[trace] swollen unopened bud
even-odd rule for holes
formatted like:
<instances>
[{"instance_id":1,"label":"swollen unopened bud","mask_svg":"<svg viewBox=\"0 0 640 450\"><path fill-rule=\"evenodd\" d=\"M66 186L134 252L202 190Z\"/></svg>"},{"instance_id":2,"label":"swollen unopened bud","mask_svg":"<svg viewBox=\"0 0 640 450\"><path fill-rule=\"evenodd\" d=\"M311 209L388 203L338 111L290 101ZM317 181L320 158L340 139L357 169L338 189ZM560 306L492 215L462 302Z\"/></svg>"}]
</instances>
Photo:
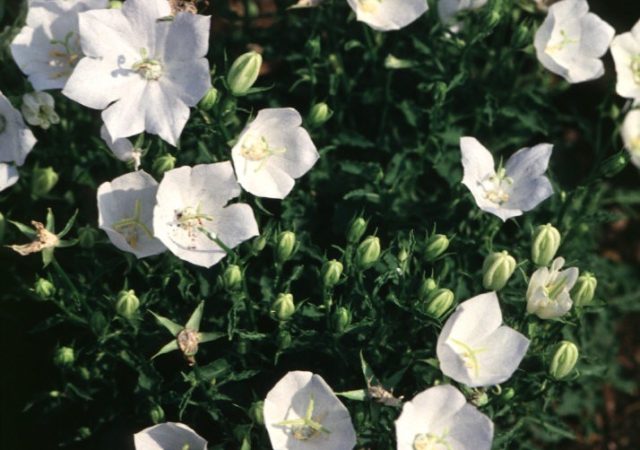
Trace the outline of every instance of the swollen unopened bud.
<instances>
[{"instance_id":1,"label":"swollen unopened bud","mask_svg":"<svg viewBox=\"0 0 640 450\"><path fill-rule=\"evenodd\" d=\"M559 231L555 227L550 224L546 224L537 227L533 234L531 253L533 263L539 266L548 266L555 256L561 242L561 236Z\"/></svg>"},{"instance_id":2,"label":"swollen unopened bud","mask_svg":"<svg viewBox=\"0 0 640 450\"><path fill-rule=\"evenodd\" d=\"M118 296L116 303L116 312L121 316L127 319L132 319L136 314L139 308L140 302L133 289L127 291L121 291Z\"/></svg>"},{"instance_id":3,"label":"swollen unopened bud","mask_svg":"<svg viewBox=\"0 0 640 450\"><path fill-rule=\"evenodd\" d=\"M378 237L374 236L367 236L360 244L356 250L356 259L355 259L357 267L364 270L373 266L379 259L381 251L380 241Z\"/></svg>"},{"instance_id":4,"label":"swollen unopened bud","mask_svg":"<svg viewBox=\"0 0 640 450\"><path fill-rule=\"evenodd\" d=\"M418 293L418 299L424 300L428 297L430 293L438 287L435 279L431 278L427 278L422 281Z\"/></svg>"},{"instance_id":5,"label":"swollen unopened bud","mask_svg":"<svg viewBox=\"0 0 640 450\"><path fill-rule=\"evenodd\" d=\"M333 112L326 103L322 102L314 105L310 110L307 122L308 122L309 126L313 128L321 126L329 120L333 114Z\"/></svg>"},{"instance_id":6,"label":"swollen unopened bud","mask_svg":"<svg viewBox=\"0 0 640 450\"><path fill-rule=\"evenodd\" d=\"M579 358L579 351L577 346L573 343L569 341L562 341L558 346L553 356L549 370L550 375L557 380L564 378L572 372Z\"/></svg>"},{"instance_id":7,"label":"swollen unopened bud","mask_svg":"<svg viewBox=\"0 0 640 450\"><path fill-rule=\"evenodd\" d=\"M295 311L295 307L293 295L289 293L285 294L280 294L277 298L273 304L272 309L272 313L274 317L281 321L285 321L291 318Z\"/></svg>"},{"instance_id":8,"label":"swollen unopened bud","mask_svg":"<svg viewBox=\"0 0 640 450\"><path fill-rule=\"evenodd\" d=\"M54 361L57 366L62 367L68 367L72 365L75 360L75 356L74 349L70 347L61 347L58 348L54 357Z\"/></svg>"},{"instance_id":9,"label":"swollen unopened bud","mask_svg":"<svg viewBox=\"0 0 640 450\"><path fill-rule=\"evenodd\" d=\"M332 322L334 329L340 333L344 332L351 323L352 317L351 312L347 308L343 307L338 307L335 311L332 316Z\"/></svg>"},{"instance_id":10,"label":"swollen unopened bud","mask_svg":"<svg viewBox=\"0 0 640 450\"><path fill-rule=\"evenodd\" d=\"M577 281L571 293L571 298L575 301L576 306L581 307L588 305L591 303L594 297L597 286L597 280L593 274L587 272L578 277Z\"/></svg>"},{"instance_id":11,"label":"swollen unopened bud","mask_svg":"<svg viewBox=\"0 0 640 450\"><path fill-rule=\"evenodd\" d=\"M152 169L155 174L160 175L168 171L173 169L175 166L176 159L173 155L165 154L155 159L152 165Z\"/></svg>"},{"instance_id":12,"label":"swollen unopened bud","mask_svg":"<svg viewBox=\"0 0 640 450\"><path fill-rule=\"evenodd\" d=\"M152 422L152 423L157 424L164 421L165 419L165 414L163 408L159 405L154 405L149 412L149 416Z\"/></svg>"},{"instance_id":13,"label":"swollen unopened bud","mask_svg":"<svg viewBox=\"0 0 640 450\"><path fill-rule=\"evenodd\" d=\"M343 270L343 265L341 262L334 259L326 262L323 267L322 272L322 277L324 286L328 288L335 286L340 280Z\"/></svg>"},{"instance_id":14,"label":"swollen unopened bud","mask_svg":"<svg viewBox=\"0 0 640 450\"><path fill-rule=\"evenodd\" d=\"M57 183L59 179L59 176L52 167L48 167L44 168L37 168L33 170L33 175L31 189L33 196L40 197L49 193Z\"/></svg>"},{"instance_id":15,"label":"swollen unopened bud","mask_svg":"<svg viewBox=\"0 0 640 450\"><path fill-rule=\"evenodd\" d=\"M363 217L358 217L353 220L350 225L347 234L347 243L354 244L360 241L360 240L366 231L367 227L367 222Z\"/></svg>"},{"instance_id":16,"label":"swollen unopened bud","mask_svg":"<svg viewBox=\"0 0 640 450\"><path fill-rule=\"evenodd\" d=\"M277 243L275 251L275 258L277 262L281 264L290 259L294 252L296 245L296 235L291 231L284 231L279 234Z\"/></svg>"},{"instance_id":17,"label":"swollen unopened bud","mask_svg":"<svg viewBox=\"0 0 640 450\"><path fill-rule=\"evenodd\" d=\"M234 291L240 289L242 285L243 277L242 272L240 267L236 265L231 265L226 268L222 278L225 289L229 291Z\"/></svg>"},{"instance_id":18,"label":"swollen unopened bud","mask_svg":"<svg viewBox=\"0 0 640 450\"><path fill-rule=\"evenodd\" d=\"M504 287L515 270L516 262L514 258L506 251L490 254L485 260L483 266L483 285L486 290L497 291Z\"/></svg>"},{"instance_id":19,"label":"swollen unopened bud","mask_svg":"<svg viewBox=\"0 0 640 450\"><path fill-rule=\"evenodd\" d=\"M433 261L444 253L447 249L449 245L449 240L446 235L439 234L435 234L429 238L426 244L425 257L428 261Z\"/></svg>"},{"instance_id":20,"label":"swollen unopened bud","mask_svg":"<svg viewBox=\"0 0 640 450\"><path fill-rule=\"evenodd\" d=\"M211 110L216 104L219 98L219 91L215 87L211 87L200 101L199 103L199 107L204 110L207 111Z\"/></svg>"},{"instance_id":21,"label":"swollen unopened bud","mask_svg":"<svg viewBox=\"0 0 640 450\"><path fill-rule=\"evenodd\" d=\"M233 95L240 96L247 94L256 81L259 75L262 63L262 57L258 52L251 51L240 56L234 61L229 71L227 78L227 83Z\"/></svg>"},{"instance_id":22,"label":"swollen unopened bud","mask_svg":"<svg viewBox=\"0 0 640 450\"><path fill-rule=\"evenodd\" d=\"M437 289L431 292L427 299L427 303L425 313L437 319L441 318L452 306L454 299L454 293L448 289L440 288L442 289Z\"/></svg>"},{"instance_id":23,"label":"swollen unopened bud","mask_svg":"<svg viewBox=\"0 0 640 450\"><path fill-rule=\"evenodd\" d=\"M51 297L55 292L55 288L53 284L48 280L43 278L39 278L36 282L34 288L36 295L43 299L47 299Z\"/></svg>"}]
</instances>

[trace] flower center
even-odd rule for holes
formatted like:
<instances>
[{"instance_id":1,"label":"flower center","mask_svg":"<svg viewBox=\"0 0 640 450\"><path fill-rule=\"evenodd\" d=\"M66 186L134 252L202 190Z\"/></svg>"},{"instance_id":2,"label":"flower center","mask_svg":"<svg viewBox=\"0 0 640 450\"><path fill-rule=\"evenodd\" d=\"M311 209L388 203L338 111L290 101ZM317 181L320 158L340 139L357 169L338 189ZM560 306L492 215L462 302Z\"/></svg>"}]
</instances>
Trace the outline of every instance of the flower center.
<instances>
[{"instance_id":1,"label":"flower center","mask_svg":"<svg viewBox=\"0 0 640 450\"><path fill-rule=\"evenodd\" d=\"M213 221L213 216L205 214L201 212L200 205L199 205L194 208L194 207L189 206L181 210L176 212L176 221L178 226L188 231L198 228L202 226L205 220L209 221Z\"/></svg>"},{"instance_id":2,"label":"flower center","mask_svg":"<svg viewBox=\"0 0 640 450\"><path fill-rule=\"evenodd\" d=\"M555 301L559 295L564 290L567 283L567 276L560 276L558 277L554 277L551 282L544 286L544 292L547 297Z\"/></svg>"},{"instance_id":3,"label":"flower center","mask_svg":"<svg viewBox=\"0 0 640 450\"><path fill-rule=\"evenodd\" d=\"M359 1L359 5L361 10L366 13L372 14L376 12L380 6L382 0L357 0Z\"/></svg>"},{"instance_id":4,"label":"flower center","mask_svg":"<svg viewBox=\"0 0 640 450\"><path fill-rule=\"evenodd\" d=\"M50 74L49 77L53 79L68 77L79 60L81 56L79 37L75 32L69 31L62 40L53 39L49 41L53 48L49 52L50 59L48 65L58 69L60 70Z\"/></svg>"},{"instance_id":5,"label":"flower center","mask_svg":"<svg viewBox=\"0 0 640 450\"><path fill-rule=\"evenodd\" d=\"M277 426L290 426L291 434L296 440L306 441L314 438L322 433L328 434L331 432L321 424L322 416L324 415L314 417L313 413L315 401L313 395L311 395L304 418L295 419L282 421L275 424Z\"/></svg>"},{"instance_id":6,"label":"flower center","mask_svg":"<svg viewBox=\"0 0 640 450\"><path fill-rule=\"evenodd\" d=\"M577 39L571 39L567 34L565 30L560 30L560 34L561 38L557 44L550 44L545 48L545 52L550 53L556 53L561 51L568 45L572 44L576 44L580 41Z\"/></svg>"},{"instance_id":7,"label":"flower center","mask_svg":"<svg viewBox=\"0 0 640 450\"><path fill-rule=\"evenodd\" d=\"M631 58L631 65L630 65L634 81L636 84L640 84L640 54L637 54Z\"/></svg>"},{"instance_id":8,"label":"flower center","mask_svg":"<svg viewBox=\"0 0 640 450\"><path fill-rule=\"evenodd\" d=\"M0 134L4 133L5 129L6 131L7 122L6 118L4 115L0 114Z\"/></svg>"},{"instance_id":9,"label":"flower center","mask_svg":"<svg viewBox=\"0 0 640 450\"><path fill-rule=\"evenodd\" d=\"M434 435L429 433L425 434L421 433L416 435L414 439L413 446L413 450L452 450L452 448L446 439L445 435L441 436Z\"/></svg>"},{"instance_id":10,"label":"flower center","mask_svg":"<svg viewBox=\"0 0 640 450\"><path fill-rule=\"evenodd\" d=\"M263 168L266 161L271 155L282 154L286 152L286 148L275 148L271 147L264 136L258 137L248 137L244 139L240 149L241 156L247 160L255 162L262 162L255 170L256 172Z\"/></svg>"},{"instance_id":11,"label":"flower center","mask_svg":"<svg viewBox=\"0 0 640 450\"><path fill-rule=\"evenodd\" d=\"M485 198L496 205L500 206L509 201L510 196L508 191L513 183L513 179L506 176L506 170L503 168L499 168L496 174L489 177L481 183L485 191Z\"/></svg>"},{"instance_id":12,"label":"flower center","mask_svg":"<svg viewBox=\"0 0 640 450\"><path fill-rule=\"evenodd\" d=\"M148 80L158 80L162 76L163 72L163 68L161 63L159 60L148 57L148 53L146 49L141 49L141 60L133 64L132 69L140 75L143 79Z\"/></svg>"},{"instance_id":13,"label":"flower center","mask_svg":"<svg viewBox=\"0 0 640 450\"><path fill-rule=\"evenodd\" d=\"M473 371L475 377L479 377L479 363L477 355L487 350L483 348L479 348L475 349L463 342L459 340L451 338L450 341L461 349L462 351L458 353L463 359L465 363L465 367Z\"/></svg>"},{"instance_id":14,"label":"flower center","mask_svg":"<svg viewBox=\"0 0 640 450\"><path fill-rule=\"evenodd\" d=\"M111 227L124 236L128 244L134 249L136 249L140 238L140 231L148 237L152 239L154 235L144 222L141 221L141 201L137 199L134 206L134 215L128 218L124 218L114 223Z\"/></svg>"}]
</instances>

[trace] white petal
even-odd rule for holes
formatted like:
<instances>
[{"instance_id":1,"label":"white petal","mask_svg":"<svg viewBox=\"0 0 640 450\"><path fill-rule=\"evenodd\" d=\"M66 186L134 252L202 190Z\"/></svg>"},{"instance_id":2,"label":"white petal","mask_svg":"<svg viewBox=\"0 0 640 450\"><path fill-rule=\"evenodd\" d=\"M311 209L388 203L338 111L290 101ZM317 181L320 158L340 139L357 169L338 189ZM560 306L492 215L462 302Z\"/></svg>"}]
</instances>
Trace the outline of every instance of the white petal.
<instances>
[{"instance_id":1,"label":"white petal","mask_svg":"<svg viewBox=\"0 0 640 450\"><path fill-rule=\"evenodd\" d=\"M184 424L178 423L167 422L147 428L134 435L135 446L136 450L178 450L186 447L190 450L206 450L207 442L190 428Z\"/></svg>"},{"instance_id":2,"label":"white petal","mask_svg":"<svg viewBox=\"0 0 640 450\"><path fill-rule=\"evenodd\" d=\"M477 354L479 362L479 375L475 380L474 386L488 386L500 384L509 379L513 374L520 364L526 353L530 342L525 336L509 327L505 326L501 326L482 342L481 347L486 350Z\"/></svg>"},{"instance_id":3,"label":"white petal","mask_svg":"<svg viewBox=\"0 0 640 450\"><path fill-rule=\"evenodd\" d=\"M19 177L18 171L15 166L3 163L0 163L0 192L5 190L13 185L18 181Z\"/></svg>"},{"instance_id":4,"label":"white petal","mask_svg":"<svg viewBox=\"0 0 640 450\"><path fill-rule=\"evenodd\" d=\"M443 329L443 335L448 323L452 322L451 332L451 336L462 341L472 343L478 343L495 331L502 324L502 315L498 298L495 292L488 292L483 294L478 295L459 304L455 312L447 321Z\"/></svg>"},{"instance_id":5,"label":"white petal","mask_svg":"<svg viewBox=\"0 0 640 450\"><path fill-rule=\"evenodd\" d=\"M561 76L565 77L568 72L569 71L556 62L547 52L547 47L551 39L556 23L554 16L549 14L536 32L534 40L534 44L536 51L536 55L541 64L550 71Z\"/></svg>"},{"instance_id":6,"label":"white petal","mask_svg":"<svg viewBox=\"0 0 640 450\"><path fill-rule=\"evenodd\" d=\"M128 93L122 97L102 112L101 116L108 131L114 140L127 137L142 133L145 129L145 112L148 105L146 104L148 83L138 80L129 86Z\"/></svg>"},{"instance_id":7,"label":"white petal","mask_svg":"<svg viewBox=\"0 0 640 450\"><path fill-rule=\"evenodd\" d=\"M623 97L630 98L640 99L640 83L636 82L631 67L632 57L640 53L640 37L635 39L633 33L625 33L614 38L611 45L611 51L616 67L617 77L616 92Z\"/></svg>"},{"instance_id":8,"label":"white petal","mask_svg":"<svg viewBox=\"0 0 640 450\"><path fill-rule=\"evenodd\" d=\"M553 188L547 177L538 177L531 179L526 179L515 183L510 193L510 199L506 202L504 206L510 208L514 208L523 211L530 211L553 194Z\"/></svg>"},{"instance_id":9,"label":"white petal","mask_svg":"<svg viewBox=\"0 0 640 450\"><path fill-rule=\"evenodd\" d=\"M524 148L519 150L510 157L505 166L507 175L515 180L519 180L538 177L545 173L548 167L549 161L553 148L552 144L543 143L530 148Z\"/></svg>"},{"instance_id":10,"label":"white petal","mask_svg":"<svg viewBox=\"0 0 640 450\"><path fill-rule=\"evenodd\" d=\"M99 58L104 58L117 64L128 67L140 57L140 51L146 44L144 40L140 38L140 34L134 29L122 10L114 9L91 11L79 14L79 26L83 53L88 57Z\"/></svg>"},{"instance_id":11,"label":"white petal","mask_svg":"<svg viewBox=\"0 0 640 450\"><path fill-rule=\"evenodd\" d=\"M122 138L118 139L114 141L111 137L105 125L102 125L100 131L100 136L105 142L108 147L114 154L117 158L121 160L126 162L136 158L135 151L134 147L130 140Z\"/></svg>"},{"instance_id":12,"label":"white petal","mask_svg":"<svg viewBox=\"0 0 640 450\"><path fill-rule=\"evenodd\" d=\"M548 14L554 17L555 20L560 23L564 21L576 19L581 17L587 14L589 7L586 0L563 0L553 4L549 7Z\"/></svg>"},{"instance_id":13,"label":"white petal","mask_svg":"<svg viewBox=\"0 0 640 450\"><path fill-rule=\"evenodd\" d=\"M163 60L172 62L187 61L190 63L194 60L205 57L208 51L211 20L210 16L197 15L186 13L180 13L175 17L173 21L167 23L167 27L164 46ZM181 36L177 40L175 36Z\"/></svg>"},{"instance_id":14,"label":"white petal","mask_svg":"<svg viewBox=\"0 0 640 450\"><path fill-rule=\"evenodd\" d=\"M307 131L302 128L297 128L287 133L281 133L276 137L270 135L270 141L274 147L283 148L287 150L283 153L274 155L270 161L274 165L289 175L293 178L299 178L308 172L315 164L319 158L318 152Z\"/></svg>"},{"instance_id":15,"label":"white petal","mask_svg":"<svg viewBox=\"0 0 640 450\"><path fill-rule=\"evenodd\" d=\"M586 56L596 58L602 57L606 52L616 32L613 27L593 13L589 13L581 19L582 34L580 43L581 47L581 51Z\"/></svg>"},{"instance_id":16,"label":"white petal","mask_svg":"<svg viewBox=\"0 0 640 450\"><path fill-rule=\"evenodd\" d=\"M266 163L249 161L239 155L239 150L237 154L231 154L233 159L238 181L244 190L256 196L261 197L280 199L284 199L292 189L295 183L293 178L276 166L267 161Z\"/></svg>"},{"instance_id":17,"label":"white petal","mask_svg":"<svg viewBox=\"0 0 640 450\"><path fill-rule=\"evenodd\" d=\"M195 106L203 97L211 87L211 79L209 69L209 63L207 59L201 58L202 59L192 60L186 63L180 61L176 62L167 62L164 75L159 81L167 91L184 102L187 106Z\"/></svg>"},{"instance_id":18,"label":"white petal","mask_svg":"<svg viewBox=\"0 0 640 450\"><path fill-rule=\"evenodd\" d=\"M161 79L160 82L149 82L143 97L141 99L141 106L144 110L145 118L145 130L149 133L158 135L164 140L170 144L175 146L185 125L189 118L190 114L189 108L175 93L172 88L168 89Z\"/></svg>"},{"instance_id":19,"label":"white petal","mask_svg":"<svg viewBox=\"0 0 640 450\"><path fill-rule=\"evenodd\" d=\"M0 114L4 120L5 129L0 135L0 162L12 162L19 166L23 164L28 154L30 153L37 141L30 129L25 124L20 112L14 108L6 97L0 91Z\"/></svg>"},{"instance_id":20,"label":"white petal","mask_svg":"<svg viewBox=\"0 0 640 450\"><path fill-rule=\"evenodd\" d=\"M158 29L157 24L157 19L170 16L171 10L168 0L128 0L123 5L121 11L131 24L131 29L135 30L139 33L139 38L145 43L144 47L149 51L150 55L156 55L160 54L164 46L164 42L159 42L157 38Z\"/></svg>"},{"instance_id":21,"label":"white petal","mask_svg":"<svg viewBox=\"0 0 640 450\"><path fill-rule=\"evenodd\" d=\"M624 120L621 131L622 137L625 147L630 153L632 162L640 169L640 109L635 109L629 112L628 112Z\"/></svg>"},{"instance_id":22,"label":"white petal","mask_svg":"<svg viewBox=\"0 0 640 450\"><path fill-rule=\"evenodd\" d=\"M428 9L428 5L426 1L422 0L348 0L349 4L356 14L357 20L366 23L374 29L381 31L387 31L400 29L412 23L425 13Z\"/></svg>"},{"instance_id":23,"label":"white petal","mask_svg":"<svg viewBox=\"0 0 640 450\"><path fill-rule=\"evenodd\" d=\"M494 431L494 426L492 421L473 406L467 403L463 407L456 416L454 424L450 430L449 436L452 441L459 445L452 445L452 448L464 450L491 450Z\"/></svg>"}]
</instances>

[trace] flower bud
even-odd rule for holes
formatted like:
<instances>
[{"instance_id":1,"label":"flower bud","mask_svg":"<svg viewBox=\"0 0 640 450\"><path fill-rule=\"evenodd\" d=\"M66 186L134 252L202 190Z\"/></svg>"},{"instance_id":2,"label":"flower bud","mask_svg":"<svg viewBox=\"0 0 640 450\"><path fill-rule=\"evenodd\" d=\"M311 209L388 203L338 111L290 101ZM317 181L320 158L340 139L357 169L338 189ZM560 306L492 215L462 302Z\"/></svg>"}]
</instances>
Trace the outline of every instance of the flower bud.
<instances>
[{"instance_id":1,"label":"flower bud","mask_svg":"<svg viewBox=\"0 0 640 450\"><path fill-rule=\"evenodd\" d=\"M127 291L121 291L118 296L116 303L116 312L121 316L127 319L132 319L136 314L138 310L140 303L138 298L133 290L129 290Z\"/></svg>"},{"instance_id":2,"label":"flower bud","mask_svg":"<svg viewBox=\"0 0 640 450\"><path fill-rule=\"evenodd\" d=\"M240 96L247 94L256 81L259 75L262 63L262 56L255 51L251 51L244 54L237 58L233 63L229 71L227 78L227 83L233 95Z\"/></svg>"},{"instance_id":3,"label":"flower bud","mask_svg":"<svg viewBox=\"0 0 640 450\"><path fill-rule=\"evenodd\" d=\"M291 231L284 231L279 234L277 243L275 251L275 258L277 262L281 264L285 262L290 259L293 254L295 250L296 244L296 235Z\"/></svg>"},{"instance_id":4,"label":"flower bud","mask_svg":"<svg viewBox=\"0 0 640 450\"><path fill-rule=\"evenodd\" d=\"M437 319L441 318L452 306L454 299L454 293L448 289L440 288L442 289L437 289L431 292L427 299L426 314Z\"/></svg>"},{"instance_id":5,"label":"flower bud","mask_svg":"<svg viewBox=\"0 0 640 450\"><path fill-rule=\"evenodd\" d=\"M537 227L533 235L531 252L532 262L538 266L548 266L555 256L561 242L561 236L559 231L555 227L550 224L546 224Z\"/></svg>"},{"instance_id":6,"label":"flower bud","mask_svg":"<svg viewBox=\"0 0 640 450\"><path fill-rule=\"evenodd\" d=\"M381 251L380 241L378 237L374 236L369 236L361 242L356 251L356 264L358 268L365 270L373 266L379 259Z\"/></svg>"},{"instance_id":7,"label":"flower bud","mask_svg":"<svg viewBox=\"0 0 640 450\"><path fill-rule=\"evenodd\" d=\"M256 401L250 406L249 414L251 418L256 424L260 425L264 425L264 401Z\"/></svg>"},{"instance_id":8,"label":"flower bud","mask_svg":"<svg viewBox=\"0 0 640 450\"><path fill-rule=\"evenodd\" d=\"M351 323L352 317L351 312L347 308L343 307L338 307L334 312L332 316L332 324L335 330L340 333L344 332Z\"/></svg>"},{"instance_id":9,"label":"flower bud","mask_svg":"<svg viewBox=\"0 0 640 450\"><path fill-rule=\"evenodd\" d=\"M604 177L608 178L612 178L624 169L627 165L629 161L630 157L626 151L621 151L616 154L608 158L602 163L601 168L601 173Z\"/></svg>"},{"instance_id":10,"label":"flower bud","mask_svg":"<svg viewBox=\"0 0 640 450\"><path fill-rule=\"evenodd\" d=\"M58 348L54 357L54 363L59 367L68 367L72 365L75 360L75 356L73 348L69 347L62 347Z\"/></svg>"},{"instance_id":11,"label":"flower bud","mask_svg":"<svg viewBox=\"0 0 640 450\"><path fill-rule=\"evenodd\" d=\"M313 128L321 126L329 120L333 114L333 112L326 103L323 102L315 104L311 109L307 121L310 127Z\"/></svg>"},{"instance_id":12,"label":"flower bud","mask_svg":"<svg viewBox=\"0 0 640 450\"><path fill-rule=\"evenodd\" d=\"M57 183L59 179L59 175L54 171L52 167L48 167L44 168L35 168L33 171L33 175L31 187L31 192L34 197L40 197L49 193Z\"/></svg>"},{"instance_id":13,"label":"flower bud","mask_svg":"<svg viewBox=\"0 0 640 450\"><path fill-rule=\"evenodd\" d=\"M59 115L55 112L55 103L53 97L49 94L45 92L32 92L23 95L21 110L24 118L26 122L33 126L38 126L45 130L49 128L53 124L58 124L60 121Z\"/></svg>"},{"instance_id":14,"label":"flower bud","mask_svg":"<svg viewBox=\"0 0 640 450\"><path fill-rule=\"evenodd\" d=\"M422 282L418 292L418 298L421 300L425 300L433 290L434 291L438 287L436 281L432 278L425 278Z\"/></svg>"},{"instance_id":15,"label":"flower bud","mask_svg":"<svg viewBox=\"0 0 640 450\"><path fill-rule=\"evenodd\" d=\"M576 306L581 307L589 305L592 301L594 297L597 284L597 280L593 274L588 272L578 277L576 284L571 293L571 298L575 301Z\"/></svg>"},{"instance_id":16,"label":"flower bud","mask_svg":"<svg viewBox=\"0 0 640 450\"><path fill-rule=\"evenodd\" d=\"M330 288L336 285L340 280L343 270L343 265L341 262L334 259L326 262L323 267L322 272L323 283L326 288Z\"/></svg>"},{"instance_id":17,"label":"flower bud","mask_svg":"<svg viewBox=\"0 0 640 450\"><path fill-rule=\"evenodd\" d=\"M515 395L515 391L513 388L509 387L510 388L507 388L502 391L501 398L505 401L510 401Z\"/></svg>"},{"instance_id":18,"label":"flower bud","mask_svg":"<svg viewBox=\"0 0 640 450\"><path fill-rule=\"evenodd\" d=\"M43 278L39 278L36 282L34 288L35 293L42 299L47 299L51 297L55 292L55 286L48 280Z\"/></svg>"},{"instance_id":19,"label":"flower bud","mask_svg":"<svg viewBox=\"0 0 640 450\"><path fill-rule=\"evenodd\" d=\"M428 261L433 261L444 253L447 249L449 245L449 240L446 235L439 234L435 234L429 238L426 244L425 257Z\"/></svg>"},{"instance_id":20,"label":"flower bud","mask_svg":"<svg viewBox=\"0 0 640 450\"><path fill-rule=\"evenodd\" d=\"M234 291L238 290L242 287L243 277L242 272L239 266L235 265L229 265L226 269L224 273L222 278L224 287L229 291Z\"/></svg>"},{"instance_id":21,"label":"flower bud","mask_svg":"<svg viewBox=\"0 0 640 450\"><path fill-rule=\"evenodd\" d=\"M283 321L290 319L295 312L295 307L293 295L289 293L285 294L280 294L277 298L273 304L272 309L272 313L278 320Z\"/></svg>"},{"instance_id":22,"label":"flower bud","mask_svg":"<svg viewBox=\"0 0 640 450\"><path fill-rule=\"evenodd\" d=\"M257 237L252 241L252 250L254 254L258 254L259 253L266 247L267 241L266 237L262 235Z\"/></svg>"},{"instance_id":23,"label":"flower bud","mask_svg":"<svg viewBox=\"0 0 640 450\"><path fill-rule=\"evenodd\" d=\"M152 422L152 423L157 424L164 421L165 417L165 414L163 408L159 405L154 405L149 412L149 416Z\"/></svg>"},{"instance_id":24,"label":"flower bud","mask_svg":"<svg viewBox=\"0 0 640 450\"><path fill-rule=\"evenodd\" d=\"M78 242L81 247L86 249L94 246L99 233L96 229L90 226L83 226L78 231Z\"/></svg>"},{"instance_id":25,"label":"flower bud","mask_svg":"<svg viewBox=\"0 0 640 450\"><path fill-rule=\"evenodd\" d=\"M579 357L579 351L576 345L569 341L562 341L558 346L553 356L549 370L550 375L557 380L564 378L570 374L574 368Z\"/></svg>"},{"instance_id":26,"label":"flower bud","mask_svg":"<svg viewBox=\"0 0 640 450\"><path fill-rule=\"evenodd\" d=\"M175 167L176 158L172 155L166 154L159 157L153 162L152 167L153 172L159 175L171 170Z\"/></svg>"},{"instance_id":27,"label":"flower bud","mask_svg":"<svg viewBox=\"0 0 640 450\"><path fill-rule=\"evenodd\" d=\"M207 111L211 110L216 104L219 98L219 91L215 87L211 87L200 101L199 103L199 107L204 110Z\"/></svg>"},{"instance_id":28,"label":"flower bud","mask_svg":"<svg viewBox=\"0 0 640 450\"><path fill-rule=\"evenodd\" d=\"M497 291L503 288L515 270L516 262L514 258L506 251L492 253L485 260L483 266L483 285L486 290Z\"/></svg>"},{"instance_id":29,"label":"flower bud","mask_svg":"<svg viewBox=\"0 0 640 450\"><path fill-rule=\"evenodd\" d=\"M349 229L347 233L347 242L354 245L357 241L358 243L366 231L367 227L367 222L363 217L358 217L351 222Z\"/></svg>"}]
</instances>

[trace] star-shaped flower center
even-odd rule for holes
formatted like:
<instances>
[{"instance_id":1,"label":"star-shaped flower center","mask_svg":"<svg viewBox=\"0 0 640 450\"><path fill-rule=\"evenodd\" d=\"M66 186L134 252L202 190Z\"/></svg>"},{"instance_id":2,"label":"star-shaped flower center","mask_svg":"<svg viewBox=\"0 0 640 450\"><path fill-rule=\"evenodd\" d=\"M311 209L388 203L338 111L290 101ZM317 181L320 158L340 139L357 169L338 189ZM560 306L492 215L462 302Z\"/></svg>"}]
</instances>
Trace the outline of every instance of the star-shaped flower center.
<instances>
[{"instance_id":1,"label":"star-shaped flower center","mask_svg":"<svg viewBox=\"0 0 640 450\"><path fill-rule=\"evenodd\" d=\"M282 421L275 424L277 426L281 426L290 427L291 434L296 440L307 441L321 435L321 433L330 434L330 431L321 424L324 414L314 416L313 413L315 403L314 396L311 395L305 414L303 418Z\"/></svg>"},{"instance_id":2,"label":"star-shaped flower center","mask_svg":"<svg viewBox=\"0 0 640 450\"><path fill-rule=\"evenodd\" d=\"M262 162L255 170L256 172L262 168L269 157L276 154L282 154L286 152L286 148L275 148L270 146L267 140L264 136L249 136L244 139L240 149L240 153L242 157L250 161L257 162Z\"/></svg>"},{"instance_id":3,"label":"star-shaped flower center","mask_svg":"<svg viewBox=\"0 0 640 450\"><path fill-rule=\"evenodd\" d=\"M416 435L414 439L413 446L413 450L453 450L446 438L446 434L439 436L429 433L422 433Z\"/></svg>"},{"instance_id":4,"label":"star-shaped flower center","mask_svg":"<svg viewBox=\"0 0 640 450\"><path fill-rule=\"evenodd\" d=\"M141 219L141 201L137 199L134 206L134 213L132 217L123 218L112 225L113 229L114 229L125 237L125 239L130 246L135 249L139 241L141 231L150 238L153 238L153 233Z\"/></svg>"},{"instance_id":5,"label":"star-shaped flower center","mask_svg":"<svg viewBox=\"0 0 640 450\"><path fill-rule=\"evenodd\" d=\"M462 351L457 353L462 357L467 368L473 371L475 377L479 377L479 369L480 367L477 355L487 350L483 348L474 348L462 341L454 338L450 338L449 340Z\"/></svg>"},{"instance_id":6,"label":"star-shaped flower center","mask_svg":"<svg viewBox=\"0 0 640 450\"><path fill-rule=\"evenodd\" d=\"M513 179L506 176L506 170L500 167L495 175L490 175L481 182L481 185L485 192L485 198L496 205L501 206L508 201L510 197L509 192L510 188L513 183Z\"/></svg>"},{"instance_id":7,"label":"star-shaped flower center","mask_svg":"<svg viewBox=\"0 0 640 450\"><path fill-rule=\"evenodd\" d=\"M132 65L132 70L136 72L144 79L150 81L158 80L162 76L163 72L163 67L160 61L156 59L150 58L146 49L141 49L140 53L142 59Z\"/></svg>"},{"instance_id":8,"label":"star-shaped flower center","mask_svg":"<svg viewBox=\"0 0 640 450\"><path fill-rule=\"evenodd\" d=\"M571 39L567 34L565 30L561 29L559 33L560 33L560 40L555 44L549 43L545 49L545 52L550 53L556 53L561 51L569 45L576 44L580 41L577 39Z\"/></svg>"},{"instance_id":9,"label":"star-shaped flower center","mask_svg":"<svg viewBox=\"0 0 640 450\"><path fill-rule=\"evenodd\" d=\"M50 58L49 62L49 66L60 69L58 71L53 73L48 76L53 79L66 77L70 75L73 69L81 57L80 43L78 34L72 31L69 31L62 40L52 39L50 41L52 48L49 53Z\"/></svg>"}]
</instances>

